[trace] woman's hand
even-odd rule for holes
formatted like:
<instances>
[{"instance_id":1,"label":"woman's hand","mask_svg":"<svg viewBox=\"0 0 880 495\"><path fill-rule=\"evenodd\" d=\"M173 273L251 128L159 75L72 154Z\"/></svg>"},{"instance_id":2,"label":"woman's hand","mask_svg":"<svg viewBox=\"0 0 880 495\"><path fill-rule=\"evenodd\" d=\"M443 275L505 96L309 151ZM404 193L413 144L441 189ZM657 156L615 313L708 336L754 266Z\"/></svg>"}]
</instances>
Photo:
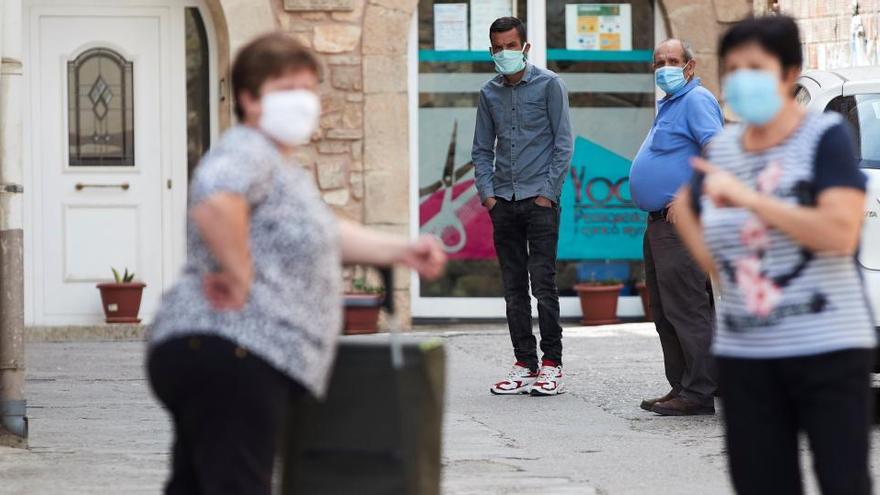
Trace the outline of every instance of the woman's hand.
<instances>
[{"instance_id":1,"label":"woman's hand","mask_svg":"<svg viewBox=\"0 0 880 495\"><path fill-rule=\"evenodd\" d=\"M430 280L436 279L443 273L447 258L439 242L434 236L428 235L422 235L415 242L411 243L403 253L402 259L400 261L416 271L424 278Z\"/></svg>"},{"instance_id":2,"label":"woman's hand","mask_svg":"<svg viewBox=\"0 0 880 495\"><path fill-rule=\"evenodd\" d=\"M253 269L250 254L248 233L250 224L248 203L242 195L223 192L214 194L203 200L192 208L191 215L208 249L220 265L219 271L205 275L202 281L203 293L213 308L220 310L239 310L247 303L253 276Z\"/></svg>"},{"instance_id":3,"label":"woman's hand","mask_svg":"<svg viewBox=\"0 0 880 495\"><path fill-rule=\"evenodd\" d=\"M436 238L425 234L413 242L403 236L390 234L366 227L356 222L340 218L342 263L387 266L402 263L417 271L423 278L432 279L441 276L446 262L446 256Z\"/></svg>"},{"instance_id":4,"label":"woman's hand","mask_svg":"<svg viewBox=\"0 0 880 495\"><path fill-rule=\"evenodd\" d=\"M251 285L250 277L244 278L223 270L223 272L212 273L208 274L203 277L203 292L206 299L215 310L239 310L243 308L247 301L249 296Z\"/></svg>"},{"instance_id":5,"label":"woman's hand","mask_svg":"<svg viewBox=\"0 0 880 495\"><path fill-rule=\"evenodd\" d=\"M718 168L702 158L694 157L691 162L694 169L704 174L703 193L710 198L717 207L736 207L751 208L760 194L745 184L733 175Z\"/></svg>"}]
</instances>

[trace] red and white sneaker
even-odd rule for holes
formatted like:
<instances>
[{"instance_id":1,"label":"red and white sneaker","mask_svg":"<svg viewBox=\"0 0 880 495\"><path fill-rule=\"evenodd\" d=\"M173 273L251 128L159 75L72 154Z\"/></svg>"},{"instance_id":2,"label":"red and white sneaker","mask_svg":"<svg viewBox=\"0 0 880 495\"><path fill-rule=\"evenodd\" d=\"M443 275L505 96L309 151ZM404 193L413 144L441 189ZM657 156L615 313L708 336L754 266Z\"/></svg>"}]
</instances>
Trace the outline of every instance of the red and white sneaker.
<instances>
[{"instance_id":1,"label":"red and white sneaker","mask_svg":"<svg viewBox=\"0 0 880 495\"><path fill-rule=\"evenodd\" d=\"M564 387L562 383L562 366L557 366L553 363L549 363L545 361L539 371L537 380L533 384L530 390L531 396L550 396L564 394Z\"/></svg>"},{"instance_id":2,"label":"red and white sneaker","mask_svg":"<svg viewBox=\"0 0 880 495\"><path fill-rule=\"evenodd\" d=\"M497 395L508 395L529 394L532 386L538 378L538 373L529 369L521 363L516 362L508 374L506 380L497 383L490 387L490 393Z\"/></svg>"}]
</instances>

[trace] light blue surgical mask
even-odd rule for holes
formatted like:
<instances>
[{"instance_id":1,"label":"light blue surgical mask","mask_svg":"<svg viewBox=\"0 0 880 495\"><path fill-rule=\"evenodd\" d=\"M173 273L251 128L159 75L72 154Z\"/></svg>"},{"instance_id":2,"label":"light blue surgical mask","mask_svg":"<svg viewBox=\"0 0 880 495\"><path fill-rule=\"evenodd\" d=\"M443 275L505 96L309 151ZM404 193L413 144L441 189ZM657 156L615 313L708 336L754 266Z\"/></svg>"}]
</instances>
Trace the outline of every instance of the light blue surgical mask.
<instances>
[{"instance_id":1,"label":"light blue surgical mask","mask_svg":"<svg viewBox=\"0 0 880 495\"><path fill-rule=\"evenodd\" d=\"M673 95L683 88L688 83L684 75L684 68L672 66L660 67L655 72L655 78L656 84L662 91L668 95Z\"/></svg>"},{"instance_id":2,"label":"light blue surgical mask","mask_svg":"<svg viewBox=\"0 0 880 495\"><path fill-rule=\"evenodd\" d=\"M748 124L759 125L765 124L774 118L782 108L783 102L778 90L779 79L773 72L758 70L741 69L734 72L725 78L723 85L723 91L725 100L732 110L740 119Z\"/></svg>"},{"instance_id":3,"label":"light blue surgical mask","mask_svg":"<svg viewBox=\"0 0 880 495\"><path fill-rule=\"evenodd\" d=\"M495 68L498 73L505 75L511 75L521 71L525 68L526 63L525 46L522 50L503 50L493 54L493 59L495 64Z\"/></svg>"}]
</instances>

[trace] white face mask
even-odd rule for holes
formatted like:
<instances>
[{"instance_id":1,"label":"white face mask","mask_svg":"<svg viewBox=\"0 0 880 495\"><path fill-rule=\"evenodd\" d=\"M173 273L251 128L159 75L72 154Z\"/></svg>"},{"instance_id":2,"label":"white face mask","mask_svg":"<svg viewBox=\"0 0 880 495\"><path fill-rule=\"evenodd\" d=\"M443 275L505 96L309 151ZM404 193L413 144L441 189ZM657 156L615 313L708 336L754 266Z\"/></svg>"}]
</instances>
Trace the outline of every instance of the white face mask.
<instances>
[{"instance_id":1,"label":"white face mask","mask_svg":"<svg viewBox=\"0 0 880 495\"><path fill-rule=\"evenodd\" d=\"M290 146L302 145L308 143L312 135L318 127L321 113L321 101L314 92L306 90L286 90L268 93L261 98L262 113L258 126L269 136L281 143Z\"/></svg>"}]
</instances>

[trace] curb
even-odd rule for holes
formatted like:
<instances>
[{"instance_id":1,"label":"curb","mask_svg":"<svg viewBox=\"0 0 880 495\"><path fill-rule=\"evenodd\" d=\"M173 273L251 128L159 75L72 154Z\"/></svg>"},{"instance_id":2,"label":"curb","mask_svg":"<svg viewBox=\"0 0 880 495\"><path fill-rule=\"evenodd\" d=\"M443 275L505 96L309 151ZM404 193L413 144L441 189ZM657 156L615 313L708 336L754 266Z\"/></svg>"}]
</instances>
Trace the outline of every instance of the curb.
<instances>
[{"instance_id":1,"label":"curb","mask_svg":"<svg viewBox=\"0 0 880 495\"><path fill-rule=\"evenodd\" d=\"M25 342L84 342L107 341L145 341L146 326L138 324L109 324L107 325L60 326L31 326L25 328Z\"/></svg>"}]
</instances>

